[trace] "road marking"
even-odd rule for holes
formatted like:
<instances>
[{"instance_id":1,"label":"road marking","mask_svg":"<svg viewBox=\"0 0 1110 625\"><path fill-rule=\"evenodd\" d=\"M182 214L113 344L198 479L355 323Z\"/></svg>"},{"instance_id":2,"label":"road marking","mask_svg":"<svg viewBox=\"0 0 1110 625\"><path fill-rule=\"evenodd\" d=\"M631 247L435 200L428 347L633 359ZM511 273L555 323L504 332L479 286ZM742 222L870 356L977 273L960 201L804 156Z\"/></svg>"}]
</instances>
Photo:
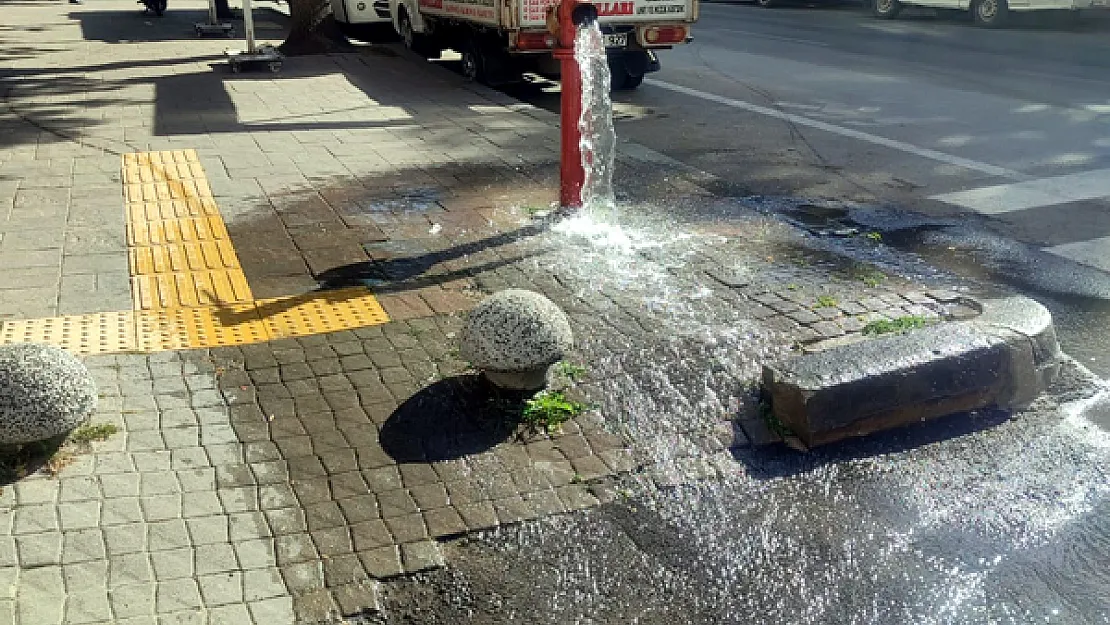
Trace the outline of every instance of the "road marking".
<instances>
[{"instance_id":1,"label":"road marking","mask_svg":"<svg viewBox=\"0 0 1110 625\"><path fill-rule=\"evenodd\" d=\"M1105 271L1110 273L1110 236L1070 243L1045 248L1046 251L1073 261Z\"/></svg>"},{"instance_id":2,"label":"road marking","mask_svg":"<svg viewBox=\"0 0 1110 625\"><path fill-rule=\"evenodd\" d=\"M664 89L750 112L866 142L896 150L916 156L994 176L1016 180L1026 180L1027 176L1016 171L899 141L812 119L807 117L693 89L654 79L646 79L645 83Z\"/></svg>"},{"instance_id":3,"label":"road marking","mask_svg":"<svg viewBox=\"0 0 1110 625\"><path fill-rule=\"evenodd\" d=\"M1110 196L1110 169L1103 169L1008 184L991 186L932 196L931 199L966 208L983 214L994 215L1051 205Z\"/></svg>"}]
</instances>

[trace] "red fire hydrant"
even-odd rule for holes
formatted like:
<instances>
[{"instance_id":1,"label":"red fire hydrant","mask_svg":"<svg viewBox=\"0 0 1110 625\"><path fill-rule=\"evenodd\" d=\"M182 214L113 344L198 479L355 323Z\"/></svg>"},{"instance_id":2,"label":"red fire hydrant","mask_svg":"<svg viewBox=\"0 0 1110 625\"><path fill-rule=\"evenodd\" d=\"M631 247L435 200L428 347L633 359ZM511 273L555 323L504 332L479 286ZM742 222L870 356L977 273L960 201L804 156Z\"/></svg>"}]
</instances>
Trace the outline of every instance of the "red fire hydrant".
<instances>
[{"instance_id":1,"label":"red fire hydrant","mask_svg":"<svg viewBox=\"0 0 1110 625\"><path fill-rule=\"evenodd\" d=\"M575 42L578 25L597 20L597 9L593 4L576 0L561 0L559 4L550 8L548 14L548 28L558 39L552 56L561 62L561 123L560 203L563 208L580 208L583 204L581 195L585 177L581 156L579 123L581 115L581 97L582 93L581 74L575 56Z\"/></svg>"}]
</instances>

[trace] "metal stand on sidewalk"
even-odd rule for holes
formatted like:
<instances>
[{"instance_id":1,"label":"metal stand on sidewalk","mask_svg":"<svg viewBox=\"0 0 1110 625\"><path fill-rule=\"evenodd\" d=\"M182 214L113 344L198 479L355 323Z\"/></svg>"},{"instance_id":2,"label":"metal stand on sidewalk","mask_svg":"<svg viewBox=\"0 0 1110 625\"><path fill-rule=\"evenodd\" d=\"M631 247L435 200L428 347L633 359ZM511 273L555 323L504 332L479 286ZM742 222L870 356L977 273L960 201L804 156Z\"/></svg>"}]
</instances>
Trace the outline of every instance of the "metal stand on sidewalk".
<instances>
[{"instance_id":1,"label":"metal stand on sidewalk","mask_svg":"<svg viewBox=\"0 0 1110 625\"><path fill-rule=\"evenodd\" d=\"M256 46L254 35L254 26L251 5L251 0L243 0L243 11L244 25L247 47L245 51L226 50L226 54L232 71L238 73L244 68L260 68L264 65L272 72L280 71L284 57L277 49L269 45Z\"/></svg>"},{"instance_id":2,"label":"metal stand on sidewalk","mask_svg":"<svg viewBox=\"0 0 1110 625\"><path fill-rule=\"evenodd\" d=\"M206 35L221 34L231 37L234 35L234 24L219 21L217 14L216 0L209 0L208 23L197 23L194 25L196 34L199 37Z\"/></svg>"}]
</instances>

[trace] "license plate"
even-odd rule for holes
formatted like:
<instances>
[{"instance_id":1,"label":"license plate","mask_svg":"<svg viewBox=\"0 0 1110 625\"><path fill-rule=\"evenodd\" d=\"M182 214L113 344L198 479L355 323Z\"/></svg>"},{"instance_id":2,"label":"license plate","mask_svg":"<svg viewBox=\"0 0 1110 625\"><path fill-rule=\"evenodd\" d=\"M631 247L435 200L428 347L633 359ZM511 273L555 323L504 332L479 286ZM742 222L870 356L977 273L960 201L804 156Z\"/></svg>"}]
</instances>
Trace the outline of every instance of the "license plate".
<instances>
[{"instance_id":1,"label":"license plate","mask_svg":"<svg viewBox=\"0 0 1110 625\"><path fill-rule=\"evenodd\" d=\"M605 48L622 48L627 46L627 33L621 33L619 34L603 34L603 40Z\"/></svg>"}]
</instances>

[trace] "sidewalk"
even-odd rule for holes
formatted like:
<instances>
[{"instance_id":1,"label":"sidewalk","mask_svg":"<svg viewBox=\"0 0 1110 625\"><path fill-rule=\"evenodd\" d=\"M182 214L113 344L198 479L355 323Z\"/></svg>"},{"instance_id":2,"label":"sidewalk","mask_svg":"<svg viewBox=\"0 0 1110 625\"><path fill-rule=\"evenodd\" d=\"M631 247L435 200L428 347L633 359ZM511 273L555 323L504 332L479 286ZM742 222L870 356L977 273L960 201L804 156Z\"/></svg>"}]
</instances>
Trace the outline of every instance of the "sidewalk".
<instances>
[{"instance_id":1,"label":"sidewalk","mask_svg":"<svg viewBox=\"0 0 1110 625\"><path fill-rule=\"evenodd\" d=\"M83 7L31 1L7 7L0 43L0 242L0 317L5 341L48 331L36 320L61 316L105 334L105 318L138 328L136 337L108 336L84 352L102 393L96 423L116 424L120 432L73 455L58 474L7 475L0 506L0 623L311 623L373 615L379 608L379 580L446 564L439 539L605 503L630 483L656 487L744 470L743 452L757 423L749 386L761 361L806 342L858 332L870 318L938 315L947 296L805 248L797 232L731 200L716 199L697 187L697 177L639 146L625 146L618 168L633 238L614 242L625 255L551 230L539 215L556 199L559 140L553 117L384 48L337 56L289 59L281 74L229 74L221 63L227 40L193 38L191 24L202 19L201 2L174 2L164 20L142 17L129 0L91 0ZM512 286L542 291L568 312L586 375L568 391L596 405L553 436L507 432L458 357L454 342L463 314L484 294ZM321 286L370 291L387 317L360 317ZM188 318L181 342L143 336L165 327L142 323ZM148 188L144 177L171 165L177 173ZM258 17L263 35L282 18L263 9Z\"/></svg>"}]
</instances>

